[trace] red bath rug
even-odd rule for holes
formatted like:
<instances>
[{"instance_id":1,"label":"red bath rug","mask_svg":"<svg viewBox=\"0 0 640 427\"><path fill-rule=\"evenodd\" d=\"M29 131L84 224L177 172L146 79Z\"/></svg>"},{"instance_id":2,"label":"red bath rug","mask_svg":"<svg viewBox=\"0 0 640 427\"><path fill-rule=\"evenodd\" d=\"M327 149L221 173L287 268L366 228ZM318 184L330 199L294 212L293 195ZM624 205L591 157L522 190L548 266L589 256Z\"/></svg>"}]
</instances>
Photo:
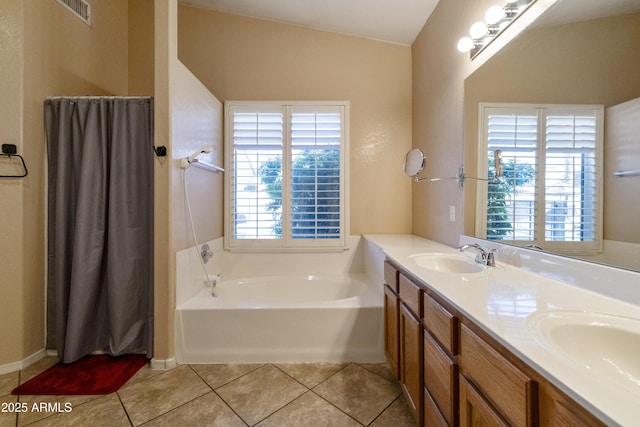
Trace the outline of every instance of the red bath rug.
<instances>
[{"instance_id":1,"label":"red bath rug","mask_svg":"<svg viewBox=\"0 0 640 427\"><path fill-rule=\"evenodd\" d=\"M58 363L25 383L12 390L12 395L92 395L107 394L115 392L123 385L142 367L147 363L146 356L141 354L115 356L103 355L90 355L70 364Z\"/></svg>"}]
</instances>

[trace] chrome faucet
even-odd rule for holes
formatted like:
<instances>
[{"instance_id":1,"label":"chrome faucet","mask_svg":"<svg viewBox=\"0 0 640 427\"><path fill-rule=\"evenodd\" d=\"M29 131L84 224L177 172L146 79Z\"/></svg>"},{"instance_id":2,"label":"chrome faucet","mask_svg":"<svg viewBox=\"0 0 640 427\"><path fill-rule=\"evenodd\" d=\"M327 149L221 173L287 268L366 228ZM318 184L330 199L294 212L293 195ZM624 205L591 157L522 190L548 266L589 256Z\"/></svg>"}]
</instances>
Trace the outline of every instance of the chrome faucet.
<instances>
[{"instance_id":1,"label":"chrome faucet","mask_svg":"<svg viewBox=\"0 0 640 427\"><path fill-rule=\"evenodd\" d=\"M533 244L527 244L523 246L523 248L532 249L536 250L543 251L543 248L537 245Z\"/></svg>"},{"instance_id":2,"label":"chrome faucet","mask_svg":"<svg viewBox=\"0 0 640 427\"><path fill-rule=\"evenodd\" d=\"M477 253L475 260L475 262L479 263L486 266L491 266L491 267L495 266L495 260L494 253L495 249L488 252L483 249L477 244L473 243L471 244L466 244L459 247L460 252L463 252L468 249L475 249Z\"/></svg>"}]
</instances>

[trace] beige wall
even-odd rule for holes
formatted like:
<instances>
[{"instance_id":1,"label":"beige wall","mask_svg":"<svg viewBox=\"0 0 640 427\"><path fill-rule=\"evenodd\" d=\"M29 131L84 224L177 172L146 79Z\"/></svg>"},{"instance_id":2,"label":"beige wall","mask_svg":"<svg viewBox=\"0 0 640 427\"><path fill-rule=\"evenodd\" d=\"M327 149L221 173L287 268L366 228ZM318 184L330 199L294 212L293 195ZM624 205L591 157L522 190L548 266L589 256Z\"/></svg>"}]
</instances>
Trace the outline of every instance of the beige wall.
<instances>
[{"instance_id":1,"label":"beige wall","mask_svg":"<svg viewBox=\"0 0 640 427\"><path fill-rule=\"evenodd\" d=\"M10 39L2 38L1 58L2 70L2 97L0 111L2 118L2 142L16 143L30 170L27 178L16 180L0 179L0 198L2 205L0 252L0 287L2 294L0 300L0 334L3 338L3 344L0 348L0 365L21 361L44 347L45 253L44 225L45 213L44 165L46 156L43 127L43 101L47 95L127 95L127 0L119 0L107 2L91 1L94 18L92 28L86 25L55 2L36 0L17 1L3 0L0 4L3 31L9 29Z\"/></svg>"},{"instance_id":2,"label":"beige wall","mask_svg":"<svg viewBox=\"0 0 640 427\"><path fill-rule=\"evenodd\" d=\"M179 190L172 187L172 177L175 167L175 162L170 155L163 158L156 158L154 173L154 339L154 359L169 361L174 356L174 326L173 319L175 308L175 252L173 248L172 210L171 195ZM154 137L156 146L167 146L167 153L172 153L171 134L172 129L171 114L171 78L177 55L177 0L154 0L154 98L155 102L154 113Z\"/></svg>"},{"instance_id":3,"label":"beige wall","mask_svg":"<svg viewBox=\"0 0 640 427\"><path fill-rule=\"evenodd\" d=\"M180 160L205 145L214 146L214 152L200 158L217 165L222 160L222 105L177 58L177 0L154 0L154 12L155 42L154 52L155 144L167 146L168 157L156 158L155 169L155 265L154 302L155 306L154 359L151 365L158 368L171 367L174 362L174 331L176 275L176 252L193 245L192 235L184 198L185 176L189 188L193 218L197 236L200 242L222 236L221 204L217 201L215 195L222 194L222 175L192 167L186 172L180 169ZM144 61L140 65L145 68L148 63Z\"/></svg>"},{"instance_id":4,"label":"beige wall","mask_svg":"<svg viewBox=\"0 0 640 427\"><path fill-rule=\"evenodd\" d=\"M477 104L483 102L570 103L603 104L608 107L640 96L640 57L637 50L640 45L640 13L528 31L524 33L470 76L465 83L465 121L467 166L469 171L475 172L478 120ZM607 221L607 212L621 212L620 206L627 204L633 195L605 198L604 214L605 220L604 238L617 240L623 235L637 235L639 226L636 216L616 217L615 223ZM466 211L465 233L473 235L475 231L475 187L469 184L465 196ZM605 140L605 157L615 151L618 156L626 156L624 148L610 146ZM612 181L611 176L605 176L604 194L608 194L606 184ZM615 231L614 224L624 224L624 230Z\"/></svg>"},{"instance_id":5,"label":"beige wall","mask_svg":"<svg viewBox=\"0 0 640 427\"><path fill-rule=\"evenodd\" d=\"M349 100L351 107L350 158L351 234L372 233L406 233L411 231L411 183L402 173L401 167L404 154L411 146L411 60L409 47L243 17L179 5L179 58L220 101L231 100ZM222 194L214 196L222 203Z\"/></svg>"},{"instance_id":6,"label":"beige wall","mask_svg":"<svg viewBox=\"0 0 640 427\"><path fill-rule=\"evenodd\" d=\"M486 9L495 2L491 0L466 1L462 0L446 0L439 3L412 47L413 103L413 146L422 149L428 160L423 176L452 177L457 175L459 167L463 164L463 130L464 80L473 65L468 56L457 51L457 41L468 33L470 25L483 17ZM459 235L463 232L463 192L458 188L455 180L414 183L412 196L413 233L431 239L457 247ZM455 211L455 221L450 220L451 206Z\"/></svg>"},{"instance_id":7,"label":"beige wall","mask_svg":"<svg viewBox=\"0 0 640 427\"><path fill-rule=\"evenodd\" d=\"M205 146L212 146L214 150L211 154L201 154L198 159L216 165L223 165L222 121L223 117L222 104L207 89L180 61L175 60L172 78L172 155L176 160L189 156ZM223 236L222 224L223 204L219 201L223 191L223 174L202 169L196 165L186 170L174 169L172 202L173 210L172 226L174 231L174 250L179 251L195 245L188 211L186 206L183 188L186 180L195 234L199 244L218 238Z\"/></svg>"},{"instance_id":8,"label":"beige wall","mask_svg":"<svg viewBox=\"0 0 640 427\"><path fill-rule=\"evenodd\" d=\"M0 364L21 360L24 356L24 340L25 330L38 318L42 319L42 301L33 311L34 320L25 325L22 320L25 316L24 301L24 260L22 255L24 246L22 233L24 228L23 221L24 180L10 179L0 179L0 276L0 335L4 341L0 348ZM21 118L22 57L23 53L23 3L10 0L0 0L0 85L0 143L17 144L19 153L23 153ZM39 335L43 337L42 328ZM4 164L6 159L0 159ZM44 342L41 338L41 348Z\"/></svg>"},{"instance_id":9,"label":"beige wall","mask_svg":"<svg viewBox=\"0 0 640 427\"><path fill-rule=\"evenodd\" d=\"M129 96L146 96L153 95L154 91L154 22L155 18L154 13L154 0L137 0L133 1L129 1L128 32L128 72Z\"/></svg>"}]
</instances>

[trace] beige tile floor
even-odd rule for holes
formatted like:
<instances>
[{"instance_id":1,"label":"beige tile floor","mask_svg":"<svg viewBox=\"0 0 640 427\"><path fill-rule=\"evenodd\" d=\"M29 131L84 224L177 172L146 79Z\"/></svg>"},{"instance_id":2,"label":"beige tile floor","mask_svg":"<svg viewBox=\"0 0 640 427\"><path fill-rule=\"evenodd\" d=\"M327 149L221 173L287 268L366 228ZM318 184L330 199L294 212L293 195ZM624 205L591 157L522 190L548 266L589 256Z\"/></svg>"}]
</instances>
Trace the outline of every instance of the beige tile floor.
<instances>
[{"instance_id":1,"label":"beige tile floor","mask_svg":"<svg viewBox=\"0 0 640 427\"><path fill-rule=\"evenodd\" d=\"M116 393L100 396L12 396L10 390L57 362L55 358L46 358L21 371L0 376L0 400L2 404L0 415L0 427L33 426L225 426L253 426L266 427L307 426L348 427L352 426L397 427L414 425L406 403L397 382L386 364L266 364L244 365L181 365L168 371L155 371L145 366ZM11 411L16 403L26 403L27 411L17 414ZM33 410L35 402L37 409L42 402L46 404L41 411Z\"/></svg>"}]
</instances>

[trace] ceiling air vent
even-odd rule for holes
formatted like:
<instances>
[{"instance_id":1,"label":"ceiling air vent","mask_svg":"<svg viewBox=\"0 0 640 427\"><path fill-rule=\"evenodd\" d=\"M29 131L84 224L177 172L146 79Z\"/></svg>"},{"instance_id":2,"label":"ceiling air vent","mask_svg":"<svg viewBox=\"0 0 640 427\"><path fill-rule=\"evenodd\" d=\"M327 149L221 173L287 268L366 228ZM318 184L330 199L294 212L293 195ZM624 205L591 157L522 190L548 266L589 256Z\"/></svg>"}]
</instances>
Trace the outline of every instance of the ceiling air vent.
<instances>
[{"instance_id":1,"label":"ceiling air vent","mask_svg":"<svg viewBox=\"0 0 640 427\"><path fill-rule=\"evenodd\" d=\"M90 4L83 0L57 0L58 4L59 3L72 12L79 18L83 21L88 25L91 25L91 15Z\"/></svg>"}]
</instances>

